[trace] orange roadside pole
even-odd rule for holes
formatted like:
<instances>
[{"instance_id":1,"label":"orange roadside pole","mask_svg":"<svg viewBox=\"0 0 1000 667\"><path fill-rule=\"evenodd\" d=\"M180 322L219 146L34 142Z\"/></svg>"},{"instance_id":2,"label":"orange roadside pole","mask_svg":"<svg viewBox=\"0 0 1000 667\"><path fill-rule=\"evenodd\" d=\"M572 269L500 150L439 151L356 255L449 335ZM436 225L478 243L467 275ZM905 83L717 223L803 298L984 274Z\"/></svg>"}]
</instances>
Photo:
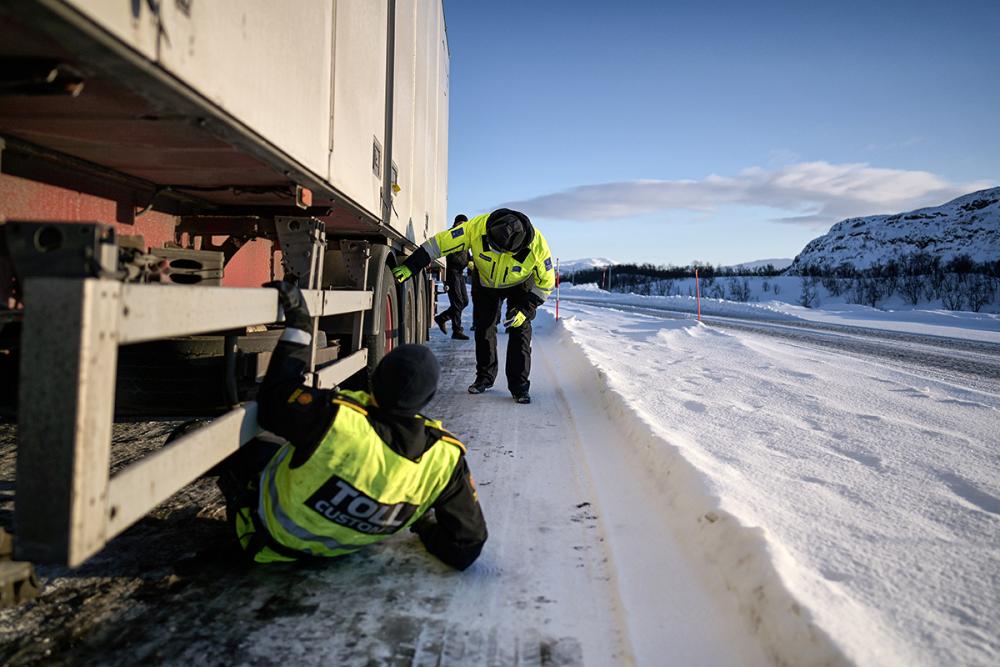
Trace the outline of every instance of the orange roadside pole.
<instances>
[{"instance_id":1,"label":"orange roadside pole","mask_svg":"<svg viewBox=\"0 0 1000 667\"><path fill-rule=\"evenodd\" d=\"M699 322L701 321L700 300L700 282L698 274L698 270L696 267L695 271L696 285L696 292L697 314L697 318Z\"/></svg>"}]
</instances>

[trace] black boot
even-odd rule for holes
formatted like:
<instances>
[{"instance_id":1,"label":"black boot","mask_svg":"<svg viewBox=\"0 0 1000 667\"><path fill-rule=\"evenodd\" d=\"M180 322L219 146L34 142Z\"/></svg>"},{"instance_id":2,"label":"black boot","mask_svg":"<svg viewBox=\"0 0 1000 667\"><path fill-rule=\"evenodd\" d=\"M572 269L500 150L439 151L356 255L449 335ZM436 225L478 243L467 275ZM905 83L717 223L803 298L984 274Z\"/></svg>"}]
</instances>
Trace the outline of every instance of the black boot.
<instances>
[{"instance_id":1,"label":"black boot","mask_svg":"<svg viewBox=\"0 0 1000 667\"><path fill-rule=\"evenodd\" d=\"M477 378L475 382L467 388L470 394L479 394L484 393L487 389L491 388L493 383L481 378Z\"/></svg>"},{"instance_id":2,"label":"black boot","mask_svg":"<svg viewBox=\"0 0 1000 667\"><path fill-rule=\"evenodd\" d=\"M469 336L468 336L460 329L454 329L452 336L453 339L462 340L469 340Z\"/></svg>"},{"instance_id":3,"label":"black boot","mask_svg":"<svg viewBox=\"0 0 1000 667\"><path fill-rule=\"evenodd\" d=\"M446 322L448 318L440 314L434 317L435 322L443 333L447 334Z\"/></svg>"}]
</instances>

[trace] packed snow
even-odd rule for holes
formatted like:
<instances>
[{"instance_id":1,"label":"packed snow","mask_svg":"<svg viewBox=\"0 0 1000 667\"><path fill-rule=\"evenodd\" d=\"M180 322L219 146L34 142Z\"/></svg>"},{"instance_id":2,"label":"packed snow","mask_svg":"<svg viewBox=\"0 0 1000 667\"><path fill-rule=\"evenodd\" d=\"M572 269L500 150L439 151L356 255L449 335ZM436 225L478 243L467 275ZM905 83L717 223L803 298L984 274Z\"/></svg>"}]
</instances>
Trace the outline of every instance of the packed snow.
<instances>
[{"instance_id":1,"label":"packed snow","mask_svg":"<svg viewBox=\"0 0 1000 667\"><path fill-rule=\"evenodd\" d=\"M789 664L851 663L867 665L996 665L1000 659L1000 544L1000 459L995 448L1000 434L1000 397L931 379L912 372L750 334L727 334L689 320L666 319L589 304L562 301L560 323L547 326L551 308L541 315L541 350L560 350L551 363L569 404L595 397L616 426L617 439L600 444L606 460L639 461L651 494L644 499L666 517L674 536L717 595L734 597L745 621L774 661ZM639 515L606 528L612 549L624 534L648 534ZM636 614L657 614L657 600L634 598ZM552 390L536 382L539 395Z\"/></svg>"}]
</instances>

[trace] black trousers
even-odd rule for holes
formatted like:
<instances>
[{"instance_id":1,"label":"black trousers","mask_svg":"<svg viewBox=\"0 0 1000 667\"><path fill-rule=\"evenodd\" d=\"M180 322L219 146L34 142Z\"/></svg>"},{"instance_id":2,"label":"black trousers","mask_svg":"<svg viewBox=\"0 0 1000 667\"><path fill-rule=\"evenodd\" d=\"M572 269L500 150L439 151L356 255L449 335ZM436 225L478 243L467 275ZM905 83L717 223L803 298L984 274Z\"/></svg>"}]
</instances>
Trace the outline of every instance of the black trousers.
<instances>
[{"instance_id":1,"label":"black trousers","mask_svg":"<svg viewBox=\"0 0 1000 667\"><path fill-rule=\"evenodd\" d=\"M472 285L473 315L476 350L476 379L491 384L495 381L498 369L498 361L496 347L496 330L500 319L502 304L507 301L508 310L519 309L530 317L523 325L509 331L505 368L508 387L513 394L529 391L530 383L532 320L536 309L531 303L527 286L523 285L500 289L488 288L480 284L478 274L474 274Z\"/></svg>"},{"instance_id":2,"label":"black trousers","mask_svg":"<svg viewBox=\"0 0 1000 667\"><path fill-rule=\"evenodd\" d=\"M244 445L221 463L218 467L219 476L217 484L226 502L226 522L230 536L236 539L236 514L244 508L250 508L255 512L258 505L258 494L260 474L283 444L282 440L268 434L262 434ZM262 545L252 546L246 551L237 544L233 547L237 562L249 564ZM262 540L265 535L258 535Z\"/></svg>"},{"instance_id":3,"label":"black trousers","mask_svg":"<svg viewBox=\"0 0 1000 667\"><path fill-rule=\"evenodd\" d=\"M438 317L442 319L450 319L453 333L463 331L461 320L461 313L468 304L468 296L463 272L447 270L446 274L445 283L450 304L448 308L441 312Z\"/></svg>"}]
</instances>

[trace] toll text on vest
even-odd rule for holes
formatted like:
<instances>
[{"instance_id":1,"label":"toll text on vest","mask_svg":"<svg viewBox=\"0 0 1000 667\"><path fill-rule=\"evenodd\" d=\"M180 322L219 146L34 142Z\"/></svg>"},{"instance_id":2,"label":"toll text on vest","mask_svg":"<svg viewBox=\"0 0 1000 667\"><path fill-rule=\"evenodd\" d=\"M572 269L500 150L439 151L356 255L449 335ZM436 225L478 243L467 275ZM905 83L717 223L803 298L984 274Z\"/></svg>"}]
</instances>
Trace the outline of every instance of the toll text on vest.
<instances>
[{"instance_id":1,"label":"toll text on vest","mask_svg":"<svg viewBox=\"0 0 1000 667\"><path fill-rule=\"evenodd\" d=\"M383 503L363 493L344 480L333 476L306 501L306 505L329 520L346 527L367 534L383 534L395 532L405 525L417 510L419 506L404 502L389 504Z\"/></svg>"}]
</instances>

